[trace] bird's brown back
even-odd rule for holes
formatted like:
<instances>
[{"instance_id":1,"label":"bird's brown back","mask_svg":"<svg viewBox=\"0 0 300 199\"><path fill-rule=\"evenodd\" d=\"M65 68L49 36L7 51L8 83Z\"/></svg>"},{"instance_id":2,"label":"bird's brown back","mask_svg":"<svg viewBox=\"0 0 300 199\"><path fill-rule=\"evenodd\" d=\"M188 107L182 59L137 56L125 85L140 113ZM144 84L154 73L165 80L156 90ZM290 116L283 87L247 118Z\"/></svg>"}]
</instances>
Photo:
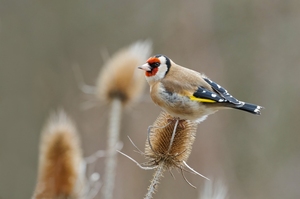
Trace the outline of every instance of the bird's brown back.
<instances>
[{"instance_id":1,"label":"bird's brown back","mask_svg":"<svg viewBox=\"0 0 300 199\"><path fill-rule=\"evenodd\" d=\"M202 75L199 73L193 70L186 68L185 68L174 63L172 63L171 67L167 75L161 81L166 89L170 92L175 92L183 95L187 95L189 96L193 94L197 89L200 86L212 91L212 89L210 85L202 79Z\"/></svg>"}]
</instances>

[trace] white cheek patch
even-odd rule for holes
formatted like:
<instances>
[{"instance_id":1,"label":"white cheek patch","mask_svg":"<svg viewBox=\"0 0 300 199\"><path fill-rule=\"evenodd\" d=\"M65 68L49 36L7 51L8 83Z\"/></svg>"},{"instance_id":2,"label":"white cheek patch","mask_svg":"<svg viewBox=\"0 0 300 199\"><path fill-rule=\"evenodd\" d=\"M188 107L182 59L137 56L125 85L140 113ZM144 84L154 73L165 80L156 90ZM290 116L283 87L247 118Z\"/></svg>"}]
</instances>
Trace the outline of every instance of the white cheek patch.
<instances>
[{"instance_id":1,"label":"white cheek patch","mask_svg":"<svg viewBox=\"0 0 300 199\"><path fill-rule=\"evenodd\" d=\"M167 64L161 64L159 67L159 69L155 76L157 76L158 80L161 79L163 79L168 69L169 68L165 65Z\"/></svg>"},{"instance_id":2,"label":"white cheek patch","mask_svg":"<svg viewBox=\"0 0 300 199\"><path fill-rule=\"evenodd\" d=\"M156 75L157 76L157 80L163 79L165 76L168 70L168 68L166 64L167 60L166 59L164 56L160 56L159 59L161 64L160 65L158 69L159 69Z\"/></svg>"}]
</instances>

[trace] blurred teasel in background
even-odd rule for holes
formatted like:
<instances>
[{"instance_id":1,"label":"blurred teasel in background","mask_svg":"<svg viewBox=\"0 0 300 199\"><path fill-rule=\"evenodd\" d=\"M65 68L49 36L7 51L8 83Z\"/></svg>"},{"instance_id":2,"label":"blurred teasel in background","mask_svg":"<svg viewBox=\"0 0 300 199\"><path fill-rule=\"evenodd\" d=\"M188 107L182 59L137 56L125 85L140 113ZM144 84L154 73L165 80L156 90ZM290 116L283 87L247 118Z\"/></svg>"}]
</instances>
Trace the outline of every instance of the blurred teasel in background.
<instances>
[{"instance_id":1,"label":"blurred teasel in background","mask_svg":"<svg viewBox=\"0 0 300 199\"><path fill-rule=\"evenodd\" d=\"M39 156L39 160L37 184L35 189L33 199L58 198L70 198L74 199L81 198L85 187L85 181L83 167L83 162L81 146L79 135L73 122L69 118L64 111L61 110L57 113L53 113L42 131L41 136Z\"/></svg>"},{"instance_id":2,"label":"blurred teasel in background","mask_svg":"<svg viewBox=\"0 0 300 199\"><path fill-rule=\"evenodd\" d=\"M138 41L134 43L127 47L121 49L114 54L107 60L99 74L97 81L96 87L97 89L96 94L98 98L107 103L112 103L113 100L117 99L121 101L124 107L131 104L139 99L143 93L146 83L144 76L137 68L140 65L149 57L152 51L152 43L149 39L144 41Z\"/></svg>"},{"instance_id":3,"label":"blurred teasel in background","mask_svg":"<svg viewBox=\"0 0 300 199\"><path fill-rule=\"evenodd\" d=\"M111 111L109 117L107 145L104 178L102 193L103 199L112 199L113 195L115 176L117 161L116 152L119 141L119 137L121 121L121 116L123 108L133 104L142 94L146 83L143 74L136 68L145 61L152 51L152 43L148 40L143 41L138 41L132 44L128 47L121 49L109 58L104 65L99 75L96 87L97 89L97 97L103 101L110 104Z\"/></svg>"}]
</instances>

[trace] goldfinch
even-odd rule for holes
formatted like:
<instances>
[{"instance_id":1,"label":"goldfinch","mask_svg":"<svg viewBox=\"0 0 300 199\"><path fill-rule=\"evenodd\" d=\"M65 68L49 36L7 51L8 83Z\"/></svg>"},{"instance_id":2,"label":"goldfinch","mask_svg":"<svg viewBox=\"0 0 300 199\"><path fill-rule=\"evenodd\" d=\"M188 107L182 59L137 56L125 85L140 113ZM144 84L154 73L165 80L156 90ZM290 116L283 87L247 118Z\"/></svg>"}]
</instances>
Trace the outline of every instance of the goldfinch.
<instances>
[{"instance_id":1,"label":"goldfinch","mask_svg":"<svg viewBox=\"0 0 300 199\"><path fill-rule=\"evenodd\" d=\"M138 67L140 69L145 70L145 77L150 86L150 94L153 101L156 104L175 118L196 121L200 122L206 119L207 116L221 109L228 108L232 108L241 110L260 115L260 112L263 107L237 100L222 87L218 84L214 82L204 75L193 70L178 65L166 56L160 54L149 58L146 63Z\"/></svg>"}]
</instances>

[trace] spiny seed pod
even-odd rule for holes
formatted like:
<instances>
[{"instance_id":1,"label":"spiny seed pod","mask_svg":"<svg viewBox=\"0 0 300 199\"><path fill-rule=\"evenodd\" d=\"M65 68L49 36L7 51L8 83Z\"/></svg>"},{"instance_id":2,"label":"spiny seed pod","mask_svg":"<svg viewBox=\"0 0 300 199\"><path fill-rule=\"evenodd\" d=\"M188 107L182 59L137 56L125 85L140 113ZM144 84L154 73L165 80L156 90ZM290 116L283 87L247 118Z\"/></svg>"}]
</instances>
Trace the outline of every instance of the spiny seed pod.
<instances>
[{"instance_id":1,"label":"spiny seed pod","mask_svg":"<svg viewBox=\"0 0 300 199\"><path fill-rule=\"evenodd\" d=\"M172 138L173 133L176 121L172 116L164 112L162 112L158 117L151 128L146 143L145 152L145 156L150 160L149 164L153 166L161 164L163 161L165 169L171 169L175 167L180 168L184 167L184 161L187 161L192 149L192 145L195 139L195 135L197 128L197 123L187 120L178 120L178 124L176 130L174 138Z\"/></svg>"},{"instance_id":2,"label":"spiny seed pod","mask_svg":"<svg viewBox=\"0 0 300 199\"><path fill-rule=\"evenodd\" d=\"M42 132L40 146L39 169L37 183L33 198L35 199L54 198L70 198L74 199L79 197L84 184L82 178L81 171L82 155L79 138L76 129L71 121L63 111L60 111L57 115L53 114Z\"/></svg>"},{"instance_id":3,"label":"spiny seed pod","mask_svg":"<svg viewBox=\"0 0 300 199\"><path fill-rule=\"evenodd\" d=\"M125 106L138 99L142 93L144 89L146 81L145 82L144 74L139 72L137 68L140 65L149 57L152 50L152 46L150 41L139 41L126 48L122 49L113 55L105 64L98 78L97 83L97 96L104 101L109 102L116 98L122 101L122 104Z\"/></svg>"}]
</instances>

